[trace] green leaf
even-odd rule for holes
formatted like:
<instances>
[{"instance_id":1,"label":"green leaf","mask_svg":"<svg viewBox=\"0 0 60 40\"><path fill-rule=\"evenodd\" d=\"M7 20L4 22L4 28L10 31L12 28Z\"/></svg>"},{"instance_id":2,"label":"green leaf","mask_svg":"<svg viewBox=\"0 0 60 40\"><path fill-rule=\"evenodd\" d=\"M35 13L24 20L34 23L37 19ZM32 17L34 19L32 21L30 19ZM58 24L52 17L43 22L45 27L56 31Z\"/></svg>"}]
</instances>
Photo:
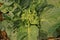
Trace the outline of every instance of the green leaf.
<instances>
[{"instance_id":1,"label":"green leaf","mask_svg":"<svg viewBox=\"0 0 60 40\"><path fill-rule=\"evenodd\" d=\"M48 10L48 11L43 13L41 16L41 29L47 31L48 32L48 36L53 36L53 34L55 30L56 27L52 27L55 25L60 22L59 20L60 20L59 16L60 18L59 14L60 16L60 8L55 8ZM46 15L46 13L47 13L47 14ZM53 31L52 32L52 30L53 30Z\"/></svg>"},{"instance_id":2,"label":"green leaf","mask_svg":"<svg viewBox=\"0 0 60 40\"><path fill-rule=\"evenodd\" d=\"M32 0L20 0L20 4L23 9L28 8L30 5Z\"/></svg>"},{"instance_id":3,"label":"green leaf","mask_svg":"<svg viewBox=\"0 0 60 40\"><path fill-rule=\"evenodd\" d=\"M11 18L5 14L3 14L3 15L6 21L7 20L11 20Z\"/></svg>"}]
</instances>

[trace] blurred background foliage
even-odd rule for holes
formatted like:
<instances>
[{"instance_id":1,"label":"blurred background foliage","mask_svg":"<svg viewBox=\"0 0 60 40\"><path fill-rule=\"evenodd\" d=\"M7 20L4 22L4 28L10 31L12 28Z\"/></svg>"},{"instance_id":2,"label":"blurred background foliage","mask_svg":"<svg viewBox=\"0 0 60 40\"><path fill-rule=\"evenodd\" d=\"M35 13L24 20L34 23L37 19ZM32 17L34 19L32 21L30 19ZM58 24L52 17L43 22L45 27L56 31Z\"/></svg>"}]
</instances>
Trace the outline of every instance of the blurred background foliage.
<instances>
[{"instance_id":1,"label":"blurred background foliage","mask_svg":"<svg viewBox=\"0 0 60 40\"><path fill-rule=\"evenodd\" d=\"M3 4L0 8L0 11L3 12L3 18L6 20L0 21L0 28L1 30L5 30L7 33L10 39L11 40L41 40L45 39L50 36L51 38L51 36L58 37L56 36L60 35L60 31L59 26L60 28L59 24L60 26L60 0L0 0L0 3L4 3Z\"/></svg>"}]
</instances>

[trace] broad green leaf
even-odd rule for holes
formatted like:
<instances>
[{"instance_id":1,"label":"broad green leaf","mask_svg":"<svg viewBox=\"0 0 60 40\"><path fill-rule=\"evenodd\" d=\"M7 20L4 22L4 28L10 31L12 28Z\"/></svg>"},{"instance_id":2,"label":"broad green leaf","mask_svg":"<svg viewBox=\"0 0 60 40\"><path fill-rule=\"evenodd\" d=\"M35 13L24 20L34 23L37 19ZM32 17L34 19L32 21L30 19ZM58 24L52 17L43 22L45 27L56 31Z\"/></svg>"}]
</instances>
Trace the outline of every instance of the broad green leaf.
<instances>
[{"instance_id":1,"label":"broad green leaf","mask_svg":"<svg viewBox=\"0 0 60 40\"><path fill-rule=\"evenodd\" d=\"M53 25L57 25L55 24L59 23L60 17L59 19L60 15L59 17L60 13L60 8L53 8L53 10L52 8L50 12L50 10L46 12L44 12L41 16L41 24L42 28L40 28L48 32L48 36L53 36L53 33L56 27L53 27ZM47 13L47 14L46 15L46 13ZM52 32L52 30L53 30L53 31Z\"/></svg>"}]
</instances>

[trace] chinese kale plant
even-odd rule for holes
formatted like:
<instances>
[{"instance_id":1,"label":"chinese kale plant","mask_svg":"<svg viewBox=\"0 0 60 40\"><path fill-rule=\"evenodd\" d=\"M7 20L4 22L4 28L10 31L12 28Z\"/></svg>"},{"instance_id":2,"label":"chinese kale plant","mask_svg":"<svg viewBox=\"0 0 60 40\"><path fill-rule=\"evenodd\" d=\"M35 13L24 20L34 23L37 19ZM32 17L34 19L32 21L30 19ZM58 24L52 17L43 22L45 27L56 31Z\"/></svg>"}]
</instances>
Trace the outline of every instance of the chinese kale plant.
<instances>
[{"instance_id":1,"label":"chinese kale plant","mask_svg":"<svg viewBox=\"0 0 60 40\"><path fill-rule=\"evenodd\" d=\"M46 8L46 10L54 7L53 5L49 4L48 3L46 0L9 0L5 1L1 0L0 2L4 4L0 7L0 10L2 13L4 20L2 21L0 21L1 26L0 24L1 29L0 27L1 30L6 30L7 33L10 38L10 40L41 40L42 36L41 38L41 32L40 27L41 29L41 22L40 24L41 20L41 17L40 17L42 13L42 11L43 13ZM42 32L43 37L47 36L47 34L43 33ZM35 37L34 35L35 33ZM33 33L32 34L32 32L33 32ZM46 35L43 35L44 34Z\"/></svg>"}]
</instances>

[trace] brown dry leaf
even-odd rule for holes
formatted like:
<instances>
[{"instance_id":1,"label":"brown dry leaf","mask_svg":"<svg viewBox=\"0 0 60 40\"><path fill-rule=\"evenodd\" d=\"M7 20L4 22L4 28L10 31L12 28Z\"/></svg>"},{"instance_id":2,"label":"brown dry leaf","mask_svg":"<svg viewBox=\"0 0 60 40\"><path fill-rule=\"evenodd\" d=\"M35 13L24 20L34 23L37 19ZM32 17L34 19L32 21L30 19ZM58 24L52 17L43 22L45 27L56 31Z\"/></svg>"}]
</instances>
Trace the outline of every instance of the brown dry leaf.
<instances>
[{"instance_id":1,"label":"brown dry leaf","mask_svg":"<svg viewBox=\"0 0 60 40\"><path fill-rule=\"evenodd\" d=\"M2 3L0 3L0 8L1 6L2 5L4 4Z\"/></svg>"},{"instance_id":2,"label":"brown dry leaf","mask_svg":"<svg viewBox=\"0 0 60 40\"><path fill-rule=\"evenodd\" d=\"M0 12L0 21L3 21L4 20L2 14L2 12Z\"/></svg>"},{"instance_id":3,"label":"brown dry leaf","mask_svg":"<svg viewBox=\"0 0 60 40\"><path fill-rule=\"evenodd\" d=\"M7 35L6 31L1 31L0 29L0 40L9 40L9 39Z\"/></svg>"}]
</instances>

